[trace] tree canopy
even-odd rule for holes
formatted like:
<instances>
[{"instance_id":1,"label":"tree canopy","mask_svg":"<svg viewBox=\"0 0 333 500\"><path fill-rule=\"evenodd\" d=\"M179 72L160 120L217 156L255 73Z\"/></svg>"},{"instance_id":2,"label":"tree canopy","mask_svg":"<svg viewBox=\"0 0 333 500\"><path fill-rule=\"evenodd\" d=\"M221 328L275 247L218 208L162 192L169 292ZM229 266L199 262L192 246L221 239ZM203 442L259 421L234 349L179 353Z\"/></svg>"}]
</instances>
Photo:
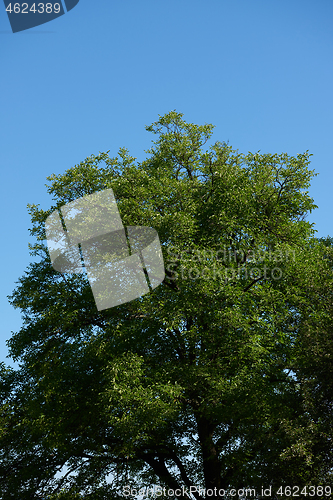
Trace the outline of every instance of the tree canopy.
<instances>
[{"instance_id":1,"label":"tree canopy","mask_svg":"<svg viewBox=\"0 0 333 500\"><path fill-rule=\"evenodd\" d=\"M54 203L47 211L30 204L33 261L10 297L12 305L22 311L23 327L7 341L12 359L20 364L16 371L1 364L0 411L0 484L2 499L97 499L134 498L141 488L149 487L167 498L242 498L241 488L253 488L252 498L263 498L262 488L270 488L270 498L288 498L288 487L299 486L299 494L332 498L330 490L320 490L332 481L332 303L332 239L318 239L306 215L317 206L307 192L314 172L309 170L310 156L308 151L294 157L287 154L240 153L224 142L212 142L213 126L186 123L182 114L173 110L145 129L156 136L145 160L140 163L123 148L115 158L107 152L92 156L62 174L48 176L48 189ZM124 226L144 225L158 230L166 270L164 282L148 294L114 308L98 311L86 275L59 273L52 268L45 241L45 220L53 211L78 198L112 187Z\"/></svg>"}]
</instances>

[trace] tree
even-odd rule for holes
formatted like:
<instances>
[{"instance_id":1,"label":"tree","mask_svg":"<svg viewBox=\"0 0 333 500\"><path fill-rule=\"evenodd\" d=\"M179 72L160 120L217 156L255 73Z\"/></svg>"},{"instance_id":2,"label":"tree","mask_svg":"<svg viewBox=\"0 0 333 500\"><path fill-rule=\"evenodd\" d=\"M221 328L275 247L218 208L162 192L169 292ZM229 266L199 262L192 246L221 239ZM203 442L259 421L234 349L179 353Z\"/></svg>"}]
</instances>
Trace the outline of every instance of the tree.
<instances>
[{"instance_id":1,"label":"tree","mask_svg":"<svg viewBox=\"0 0 333 500\"><path fill-rule=\"evenodd\" d=\"M32 235L37 238L31 252L40 259L31 264L11 297L12 305L22 310L24 325L8 342L11 355L21 366L16 372L2 367L2 382L0 479L3 499L107 498L132 497L141 486L156 485L167 488L163 496L188 498L188 491L198 500L207 494L215 498L236 498L230 489L255 488L255 498L262 498L261 487L272 488L271 498L288 498L288 490L278 494L278 486L318 487L332 478L331 407L333 395L322 368L332 370L330 332L332 293L332 255L330 239L318 240L306 216L315 206L307 191L312 175L308 152L292 157L285 154L238 153L225 143L217 142L208 147L214 126L188 124L173 110L145 129L157 136L144 161L138 162L123 148L114 159L106 152L89 158L62 174L47 177L54 204L47 212L31 204ZM157 229L162 246L166 275L162 284L150 293L113 309L97 311L86 275L62 274L53 269L45 244L45 220L52 211L77 198L112 187L124 226L146 225Z\"/></svg>"}]
</instances>

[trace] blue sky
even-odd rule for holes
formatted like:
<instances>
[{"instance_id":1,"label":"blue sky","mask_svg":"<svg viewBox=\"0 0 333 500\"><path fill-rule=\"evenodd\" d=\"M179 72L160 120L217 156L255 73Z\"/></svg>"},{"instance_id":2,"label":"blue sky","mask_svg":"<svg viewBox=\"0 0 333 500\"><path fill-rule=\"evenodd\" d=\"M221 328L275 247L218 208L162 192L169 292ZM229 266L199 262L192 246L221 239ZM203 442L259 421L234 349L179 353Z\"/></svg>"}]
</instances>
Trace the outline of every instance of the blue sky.
<instances>
[{"instance_id":1,"label":"blue sky","mask_svg":"<svg viewBox=\"0 0 333 500\"><path fill-rule=\"evenodd\" d=\"M92 154L108 150L115 156L120 147L127 147L132 155L142 161L153 137L144 128L170 110L182 111L185 120L198 124L212 123L216 126L213 139L229 142L232 147L241 151L297 154L308 150L313 154L311 167L320 174L313 180L310 193L319 207L310 216L321 236L333 235L332 209L333 69L333 4L331 0L153 0L81 0L74 9L54 21L29 30L13 34L2 1L0 5L0 60L1 66L0 97L0 133L1 203L3 244L1 248L2 276L0 287L1 327L0 334L0 360L8 363L6 341L21 325L20 313L9 306L7 297L31 260L28 249L30 220L25 206L29 203L40 204L45 210L52 202L45 189L46 175L62 173Z\"/></svg>"}]
</instances>

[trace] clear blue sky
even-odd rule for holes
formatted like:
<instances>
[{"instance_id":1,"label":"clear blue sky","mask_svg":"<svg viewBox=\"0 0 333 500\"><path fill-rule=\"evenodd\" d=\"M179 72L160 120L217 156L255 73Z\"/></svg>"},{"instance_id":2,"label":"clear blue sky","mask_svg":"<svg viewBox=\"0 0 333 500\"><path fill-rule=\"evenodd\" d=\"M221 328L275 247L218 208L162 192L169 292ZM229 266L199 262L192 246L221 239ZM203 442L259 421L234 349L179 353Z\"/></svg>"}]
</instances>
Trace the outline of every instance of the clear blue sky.
<instances>
[{"instance_id":1,"label":"clear blue sky","mask_svg":"<svg viewBox=\"0 0 333 500\"><path fill-rule=\"evenodd\" d=\"M173 108L183 113L185 120L199 124L212 123L216 126L213 139L228 142L241 152L257 151L295 155L308 149L313 154L311 167L321 174L313 181L310 192L319 207L311 216L320 236L333 235L332 209L333 83L333 1L328 0L81 0L74 9L50 23L16 34L11 33L4 5L0 1L0 51L1 71L0 94L0 131L1 203L3 244L1 248L2 276L0 287L1 320L0 343L0 359L9 363L5 341L21 326L20 313L12 309L7 298L30 261L28 248L30 220L26 208L27 203L34 203L48 209L51 201L45 190L46 175L63 172L93 154L108 150L114 156L120 147L127 147L132 155L142 161L153 137L143 128Z\"/></svg>"}]
</instances>

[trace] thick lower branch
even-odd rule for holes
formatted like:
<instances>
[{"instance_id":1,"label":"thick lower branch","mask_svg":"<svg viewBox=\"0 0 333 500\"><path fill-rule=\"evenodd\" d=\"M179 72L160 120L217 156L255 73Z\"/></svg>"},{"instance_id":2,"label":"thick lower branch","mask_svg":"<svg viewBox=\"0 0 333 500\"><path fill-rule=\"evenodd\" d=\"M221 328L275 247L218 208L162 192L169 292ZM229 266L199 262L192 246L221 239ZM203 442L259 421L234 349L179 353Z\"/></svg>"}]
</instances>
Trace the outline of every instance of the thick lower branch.
<instances>
[{"instance_id":1,"label":"thick lower branch","mask_svg":"<svg viewBox=\"0 0 333 500\"><path fill-rule=\"evenodd\" d=\"M221 466L218 455L218 451L213 439L213 433L216 426L206 418L202 416L196 416L198 433L202 451L204 476L205 482L205 488L215 491L228 487L222 480L221 473ZM218 493L211 498L219 498Z\"/></svg>"}]
</instances>

